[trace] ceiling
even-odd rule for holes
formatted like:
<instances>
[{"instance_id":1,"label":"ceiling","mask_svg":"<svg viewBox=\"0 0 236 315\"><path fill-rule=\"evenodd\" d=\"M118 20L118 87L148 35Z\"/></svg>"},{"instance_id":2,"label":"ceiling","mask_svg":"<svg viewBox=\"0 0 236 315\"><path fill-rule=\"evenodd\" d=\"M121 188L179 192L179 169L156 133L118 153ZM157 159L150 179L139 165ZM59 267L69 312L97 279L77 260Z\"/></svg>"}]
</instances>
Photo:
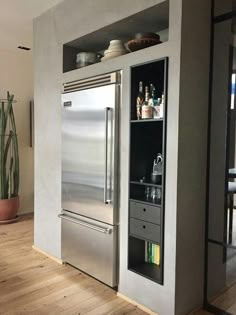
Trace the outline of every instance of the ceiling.
<instances>
[{"instance_id":1,"label":"ceiling","mask_svg":"<svg viewBox=\"0 0 236 315\"><path fill-rule=\"evenodd\" d=\"M0 0L0 51L19 51L18 46L24 46L32 48L32 39L33 37L32 32L33 26L32 22L34 18L38 16L63 0Z\"/></svg>"}]
</instances>

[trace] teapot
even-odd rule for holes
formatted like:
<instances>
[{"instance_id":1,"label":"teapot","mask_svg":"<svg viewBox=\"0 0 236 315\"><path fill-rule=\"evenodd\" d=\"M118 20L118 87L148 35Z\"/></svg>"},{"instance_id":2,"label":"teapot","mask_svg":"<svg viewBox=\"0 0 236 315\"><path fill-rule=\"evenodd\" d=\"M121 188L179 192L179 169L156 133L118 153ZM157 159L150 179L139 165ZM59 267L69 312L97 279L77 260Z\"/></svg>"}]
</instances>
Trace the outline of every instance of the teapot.
<instances>
[{"instance_id":1,"label":"teapot","mask_svg":"<svg viewBox=\"0 0 236 315\"><path fill-rule=\"evenodd\" d=\"M163 158L161 153L158 153L156 159L154 159L153 164L153 170L151 174L151 182L154 184L161 184L162 180L163 162Z\"/></svg>"},{"instance_id":2,"label":"teapot","mask_svg":"<svg viewBox=\"0 0 236 315\"><path fill-rule=\"evenodd\" d=\"M92 52L79 52L76 56L76 67L78 68L93 64L101 61L101 59L102 55L98 53Z\"/></svg>"}]
</instances>

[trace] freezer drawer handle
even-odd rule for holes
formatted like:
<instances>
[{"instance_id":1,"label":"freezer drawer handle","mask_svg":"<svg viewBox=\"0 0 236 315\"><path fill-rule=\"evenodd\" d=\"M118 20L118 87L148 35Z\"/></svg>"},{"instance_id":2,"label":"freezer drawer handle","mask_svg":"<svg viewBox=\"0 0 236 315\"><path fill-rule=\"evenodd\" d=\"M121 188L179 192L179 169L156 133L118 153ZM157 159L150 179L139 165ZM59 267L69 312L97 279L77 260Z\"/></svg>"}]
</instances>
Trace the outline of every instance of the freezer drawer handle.
<instances>
[{"instance_id":1,"label":"freezer drawer handle","mask_svg":"<svg viewBox=\"0 0 236 315\"><path fill-rule=\"evenodd\" d=\"M64 214L59 214L58 216L59 218L64 219L71 222L78 224L97 231L103 233L107 234L111 234L112 233L112 229L110 228L102 228L95 225L90 224L86 223L83 221L81 221L77 219L72 218Z\"/></svg>"}]
</instances>

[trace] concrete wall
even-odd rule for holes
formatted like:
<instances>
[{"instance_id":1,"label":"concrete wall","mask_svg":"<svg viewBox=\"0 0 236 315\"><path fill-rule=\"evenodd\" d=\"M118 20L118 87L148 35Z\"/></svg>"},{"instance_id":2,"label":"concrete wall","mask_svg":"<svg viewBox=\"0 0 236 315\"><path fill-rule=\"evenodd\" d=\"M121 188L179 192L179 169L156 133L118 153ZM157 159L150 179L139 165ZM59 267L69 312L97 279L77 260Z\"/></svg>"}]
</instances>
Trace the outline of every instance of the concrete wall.
<instances>
[{"instance_id":1,"label":"concrete wall","mask_svg":"<svg viewBox=\"0 0 236 315\"><path fill-rule=\"evenodd\" d=\"M202 0L198 1L194 0L183 0L181 43L181 65L180 88L179 111L179 135L178 158L177 227L177 246L176 253L177 257L176 274L176 314L187 314L194 308L199 307L203 300L204 274L204 253L205 231L206 175L207 147L209 88L210 44L211 34L211 1Z\"/></svg>"},{"instance_id":2,"label":"concrete wall","mask_svg":"<svg viewBox=\"0 0 236 315\"><path fill-rule=\"evenodd\" d=\"M61 229L60 220L57 216L61 210L61 108L60 97L63 79L62 72L62 46L63 44L100 28L144 9L163 1L161 0L150 0L147 5L142 1L138 0L130 2L126 0L122 0L118 3L115 1L101 0L95 8L93 0L84 0L79 2L76 0L66 0L34 20L34 58L35 88L34 92L35 96L35 206L35 245L55 256L61 258ZM91 74L85 69L80 69L85 71L85 77ZM83 75L82 71L76 75L76 79ZM105 71L105 68L99 71Z\"/></svg>"},{"instance_id":3,"label":"concrete wall","mask_svg":"<svg viewBox=\"0 0 236 315\"><path fill-rule=\"evenodd\" d=\"M57 44L53 14L53 9L44 15L34 23L34 87L35 109L35 182L34 186L35 190L35 214L34 245L58 258L61 258L61 227L60 220L57 216L61 210L61 118L60 83L62 64L62 48Z\"/></svg>"},{"instance_id":4,"label":"concrete wall","mask_svg":"<svg viewBox=\"0 0 236 315\"><path fill-rule=\"evenodd\" d=\"M33 148L30 147L30 102L33 98L33 72L32 53L24 51L17 50L15 51L0 51L0 98L6 98L7 91L15 95L17 102L14 106L14 110L19 144L20 166L20 188L19 192L20 198L20 207L19 214L33 212L34 208L33 200L34 188L33 190L34 174L33 163L34 155Z\"/></svg>"},{"instance_id":5,"label":"concrete wall","mask_svg":"<svg viewBox=\"0 0 236 315\"><path fill-rule=\"evenodd\" d=\"M201 1L201 8L206 10L202 18L198 9L197 14L198 20L196 26L191 23L198 1L191 1L193 7L187 7L187 0L170 0L170 19L169 42L101 63L62 74L62 44L68 42L95 30L126 17L160 2L156 0L145 2L141 0L130 1L126 0L116 1L100 0L95 11L94 0L66 0L34 21L34 51L36 132L35 149L35 245L54 256L61 258L61 226L57 215L61 209L61 158L60 154L61 142L61 114L60 95L62 83L120 69L122 69L121 132L120 158L121 164L120 229L120 275L119 292L156 312L161 315L184 315L185 310L201 304L203 293L198 291L202 283L203 245L203 208L204 201L203 184L204 178L199 175L205 167L205 152L206 140L203 135L206 125L206 116L203 109L206 101L207 77L207 53L195 52L197 42L186 33L189 29L188 22L193 27L197 27L203 19L204 23L200 30L208 32L206 20L208 13L208 2ZM160 58L169 56L167 146L166 165L165 234L164 267L164 282L163 286L127 270L128 216L129 117L130 83L130 66ZM191 129L196 146L190 143L189 124L186 124L188 117L193 125ZM193 69L195 75L206 76L198 86L194 84ZM202 64L191 60L190 52L201 59ZM200 237L191 236L189 222L196 225L192 229ZM198 101L200 107L196 117L203 115L199 121L194 121ZM196 284L187 279L191 273L195 273ZM184 5L184 12L190 18L182 20L182 1ZM185 171L185 164L193 168L188 176ZM184 153L185 144L188 152L193 151L190 155ZM191 268L185 269L188 262L192 263ZM191 44L191 49L188 53L188 40ZM196 201L198 202L191 210L187 211ZM196 98L188 109L188 105L193 101L192 94ZM181 47L181 36L184 36L184 42ZM190 162L195 152L199 154ZM197 183L202 185L200 189L196 189ZM206 44L207 33L202 42ZM203 145L203 152L197 151ZM200 246L195 253L194 246ZM187 199L185 193L191 193ZM184 291L186 298L181 297ZM196 181L192 180L196 174ZM199 137L196 135L201 130ZM201 201L196 200L200 197Z\"/></svg>"}]
</instances>

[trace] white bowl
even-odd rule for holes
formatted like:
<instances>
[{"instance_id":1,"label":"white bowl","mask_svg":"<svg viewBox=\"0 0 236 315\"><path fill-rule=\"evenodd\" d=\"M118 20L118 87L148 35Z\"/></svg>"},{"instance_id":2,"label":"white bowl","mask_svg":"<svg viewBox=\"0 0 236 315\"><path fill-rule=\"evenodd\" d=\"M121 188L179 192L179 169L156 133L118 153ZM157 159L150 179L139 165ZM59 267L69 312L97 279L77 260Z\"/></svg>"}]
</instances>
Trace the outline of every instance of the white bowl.
<instances>
[{"instance_id":1,"label":"white bowl","mask_svg":"<svg viewBox=\"0 0 236 315\"><path fill-rule=\"evenodd\" d=\"M109 57L110 58L115 57L126 54L128 52L126 51L112 51L105 54L104 52L104 57Z\"/></svg>"},{"instance_id":2,"label":"white bowl","mask_svg":"<svg viewBox=\"0 0 236 315\"><path fill-rule=\"evenodd\" d=\"M110 44L108 48L104 53L104 54L116 51L123 52L125 53L128 52L123 43L121 40L112 40L111 39Z\"/></svg>"},{"instance_id":3,"label":"white bowl","mask_svg":"<svg viewBox=\"0 0 236 315\"><path fill-rule=\"evenodd\" d=\"M106 56L105 54L103 58L101 58L101 61L105 61L105 60L120 56L126 54L127 52L124 53L123 51L123 53L119 52L110 52L112 53L107 53Z\"/></svg>"},{"instance_id":4,"label":"white bowl","mask_svg":"<svg viewBox=\"0 0 236 315\"><path fill-rule=\"evenodd\" d=\"M116 50L112 51L104 52L104 56L113 55L122 55L128 53L127 51L119 50Z\"/></svg>"}]
</instances>

